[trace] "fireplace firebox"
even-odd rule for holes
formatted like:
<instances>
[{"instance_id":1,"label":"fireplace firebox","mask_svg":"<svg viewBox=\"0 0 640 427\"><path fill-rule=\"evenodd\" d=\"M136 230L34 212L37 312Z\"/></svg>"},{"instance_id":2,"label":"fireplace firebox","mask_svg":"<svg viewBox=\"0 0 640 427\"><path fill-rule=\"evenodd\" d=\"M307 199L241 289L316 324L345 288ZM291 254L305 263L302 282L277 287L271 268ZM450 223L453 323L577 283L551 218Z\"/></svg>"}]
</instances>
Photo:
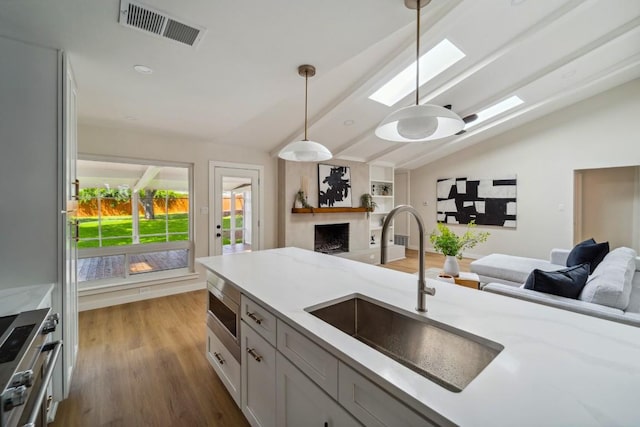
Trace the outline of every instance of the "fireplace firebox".
<instances>
[{"instance_id":1,"label":"fireplace firebox","mask_svg":"<svg viewBox=\"0 0 640 427\"><path fill-rule=\"evenodd\" d=\"M333 224L315 225L314 251L330 254L334 254L349 251L349 223L343 223L341 224Z\"/></svg>"}]
</instances>

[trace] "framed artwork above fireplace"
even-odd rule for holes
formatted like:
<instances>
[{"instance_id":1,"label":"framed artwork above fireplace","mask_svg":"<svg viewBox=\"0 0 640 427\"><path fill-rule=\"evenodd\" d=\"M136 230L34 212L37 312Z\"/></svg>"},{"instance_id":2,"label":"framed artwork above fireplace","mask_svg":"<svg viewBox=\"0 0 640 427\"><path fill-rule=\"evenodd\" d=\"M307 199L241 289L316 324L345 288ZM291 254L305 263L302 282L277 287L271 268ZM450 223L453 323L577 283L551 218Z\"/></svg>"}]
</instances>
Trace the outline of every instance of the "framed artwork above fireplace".
<instances>
[{"instance_id":1,"label":"framed artwork above fireplace","mask_svg":"<svg viewBox=\"0 0 640 427\"><path fill-rule=\"evenodd\" d=\"M350 168L346 166L337 166L325 164L318 164L318 183L319 193L318 195L319 207L352 207Z\"/></svg>"}]
</instances>

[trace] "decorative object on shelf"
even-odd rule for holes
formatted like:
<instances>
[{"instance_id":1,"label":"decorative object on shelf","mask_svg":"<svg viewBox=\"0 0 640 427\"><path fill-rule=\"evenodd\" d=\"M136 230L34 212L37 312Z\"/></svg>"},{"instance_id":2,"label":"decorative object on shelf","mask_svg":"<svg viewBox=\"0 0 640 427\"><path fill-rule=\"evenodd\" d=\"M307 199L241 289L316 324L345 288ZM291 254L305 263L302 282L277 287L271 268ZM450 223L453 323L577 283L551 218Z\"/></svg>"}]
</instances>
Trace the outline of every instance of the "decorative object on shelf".
<instances>
[{"instance_id":1,"label":"decorative object on shelf","mask_svg":"<svg viewBox=\"0 0 640 427\"><path fill-rule=\"evenodd\" d=\"M479 225L492 225L511 228L516 228L516 198L517 180L515 175L502 178L486 179L455 178L437 179L437 221L441 223L455 222L461 224L467 224L473 221Z\"/></svg>"},{"instance_id":2,"label":"decorative object on shelf","mask_svg":"<svg viewBox=\"0 0 640 427\"><path fill-rule=\"evenodd\" d=\"M375 236L373 233L371 236L370 245L372 245L372 246L376 244Z\"/></svg>"},{"instance_id":3,"label":"decorative object on shelf","mask_svg":"<svg viewBox=\"0 0 640 427\"><path fill-rule=\"evenodd\" d=\"M351 193L350 168L346 166L336 166L324 164L318 164L318 170L319 192L318 201L319 207L352 207Z\"/></svg>"},{"instance_id":4,"label":"decorative object on shelf","mask_svg":"<svg viewBox=\"0 0 640 427\"><path fill-rule=\"evenodd\" d=\"M298 71L299 75L305 77L305 110L304 133L304 139L290 143L281 150L278 155L281 159L302 162L315 162L328 160L332 158L332 153L326 147L319 143L308 140L307 134L308 124L308 78L314 76L316 72L315 66L306 64L298 66Z\"/></svg>"},{"instance_id":5,"label":"decorative object on shelf","mask_svg":"<svg viewBox=\"0 0 640 427\"><path fill-rule=\"evenodd\" d=\"M365 193L360 196L360 206L367 209L367 218L371 217L370 216L370 212L373 212L377 206L377 204L373 199L372 195L368 193Z\"/></svg>"},{"instance_id":6,"label":"decorative object on shelf","mask_svg":"<svg viewBox=\"0 0 640 427\"><path fill-rule=\"evenodd\" d=\"M457 277L460 273L457 258L462 258L463 250L473 248L479 243L485 242L491 233L485 232L477 232L472 230L477 226L472 220L467 226L467 230L462 236L458 236L449 229L447 225L440 223L437 224L437 232L435 229L430 235L430 241L436 251L445 255L445 262L443 268L444 273Z\"/></svg>"},{"instance_id":7,"label":"decorative object on shelf","mask_svg":"<svg viewBox=\"0 0 640 427\"><path fill-rule=\"evenodd\" d=\"M296 194L296 196L294 204L294 208L300 208L311 209L313 212L313 207L307 203L307 197L304 191L303 190L299 190Z\"/></svg>"},{"instance_id":8,"label":"decorative object on shelf","mask_svg":"<svg viewBox=\"0 0 640 427\"><path fill-rule=\"evenodd\" d=\"M453 275L447 274L443 272L438 275L437 280L446 282L451 283L455 283L455 280Z\"/></svg>"},{"instance_id":9,"label":"decorative object on shelf","mask_svg":"<svg viewBox=\"0 0 640 427\"><path fill-rule=\"evenodd\" d=\"M400 108L386 117L378 126L375 131L376 136L385 140L400 142L418 142L434 140L451 136L462 130L465 124L463 120L454 112L441 106L429 104L419 105L419 99L420 73L419 69L420 55L420 9L428 4L431 0L405 0L405 6L416 11L417 20L416 43L416 78L415 105Z\"/></svg>"},{"instance_id":10,"label":"decorative object on shelf","mask_svg":"<svg viewBox=\"0 0 640 427\"><path fill-rule=\"evenodd\" d=\"M383 185L380 185L380 192L382 196L388 196L390 193L390 186L385 184L381 184Z\"/></svg>"}]
</instances>

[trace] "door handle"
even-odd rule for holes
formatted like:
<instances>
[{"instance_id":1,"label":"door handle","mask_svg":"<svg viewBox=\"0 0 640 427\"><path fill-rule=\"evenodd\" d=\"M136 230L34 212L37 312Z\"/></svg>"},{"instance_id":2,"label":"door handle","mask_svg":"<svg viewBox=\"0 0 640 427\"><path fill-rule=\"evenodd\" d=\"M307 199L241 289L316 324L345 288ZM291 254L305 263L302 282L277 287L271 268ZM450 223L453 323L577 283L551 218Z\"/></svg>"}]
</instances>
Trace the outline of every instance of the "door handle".
<instances>
[{"instance_id":1,"label":"door handle","mask_svg":"<svg viewBox=\"0 0 640 427\"><path fill-rule=\"evenodd\" d=\"M216 237L221 237L221 233L216 233Z\"/></svg>"},{"instance_id":2,"label":"door handle","mask_svg":"<svg viewBox=\"0 0 640 427\"><path fill-rule=\"evenodd\" d=\"M216 228L219 229L221 228L221 225L217 224L219 225L216 225Z\"/></svg>"}]
</instances>

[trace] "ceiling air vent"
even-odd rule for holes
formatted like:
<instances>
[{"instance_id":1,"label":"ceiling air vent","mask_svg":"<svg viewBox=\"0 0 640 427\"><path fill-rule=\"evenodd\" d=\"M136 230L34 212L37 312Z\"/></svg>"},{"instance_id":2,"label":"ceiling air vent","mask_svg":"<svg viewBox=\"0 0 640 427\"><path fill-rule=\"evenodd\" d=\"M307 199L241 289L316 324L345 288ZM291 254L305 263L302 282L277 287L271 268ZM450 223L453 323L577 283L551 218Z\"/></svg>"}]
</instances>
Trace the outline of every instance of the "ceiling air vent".
<instances>
[{"instance_id":1,"label":"ceiling air vent","mask_svg":"<svg viewBox=\"0 0 640 427\"><path fill-rule=\"evenodd\" d=\"M119 22L124 26L136 29L147 33L151 33L159 37L166 38L195 47L204 37L205 31L203 27L188 24L181 22L165 13L138 2L126 0L121 0L120 5L120 13Z\"/></svg>"}]
</instances>

